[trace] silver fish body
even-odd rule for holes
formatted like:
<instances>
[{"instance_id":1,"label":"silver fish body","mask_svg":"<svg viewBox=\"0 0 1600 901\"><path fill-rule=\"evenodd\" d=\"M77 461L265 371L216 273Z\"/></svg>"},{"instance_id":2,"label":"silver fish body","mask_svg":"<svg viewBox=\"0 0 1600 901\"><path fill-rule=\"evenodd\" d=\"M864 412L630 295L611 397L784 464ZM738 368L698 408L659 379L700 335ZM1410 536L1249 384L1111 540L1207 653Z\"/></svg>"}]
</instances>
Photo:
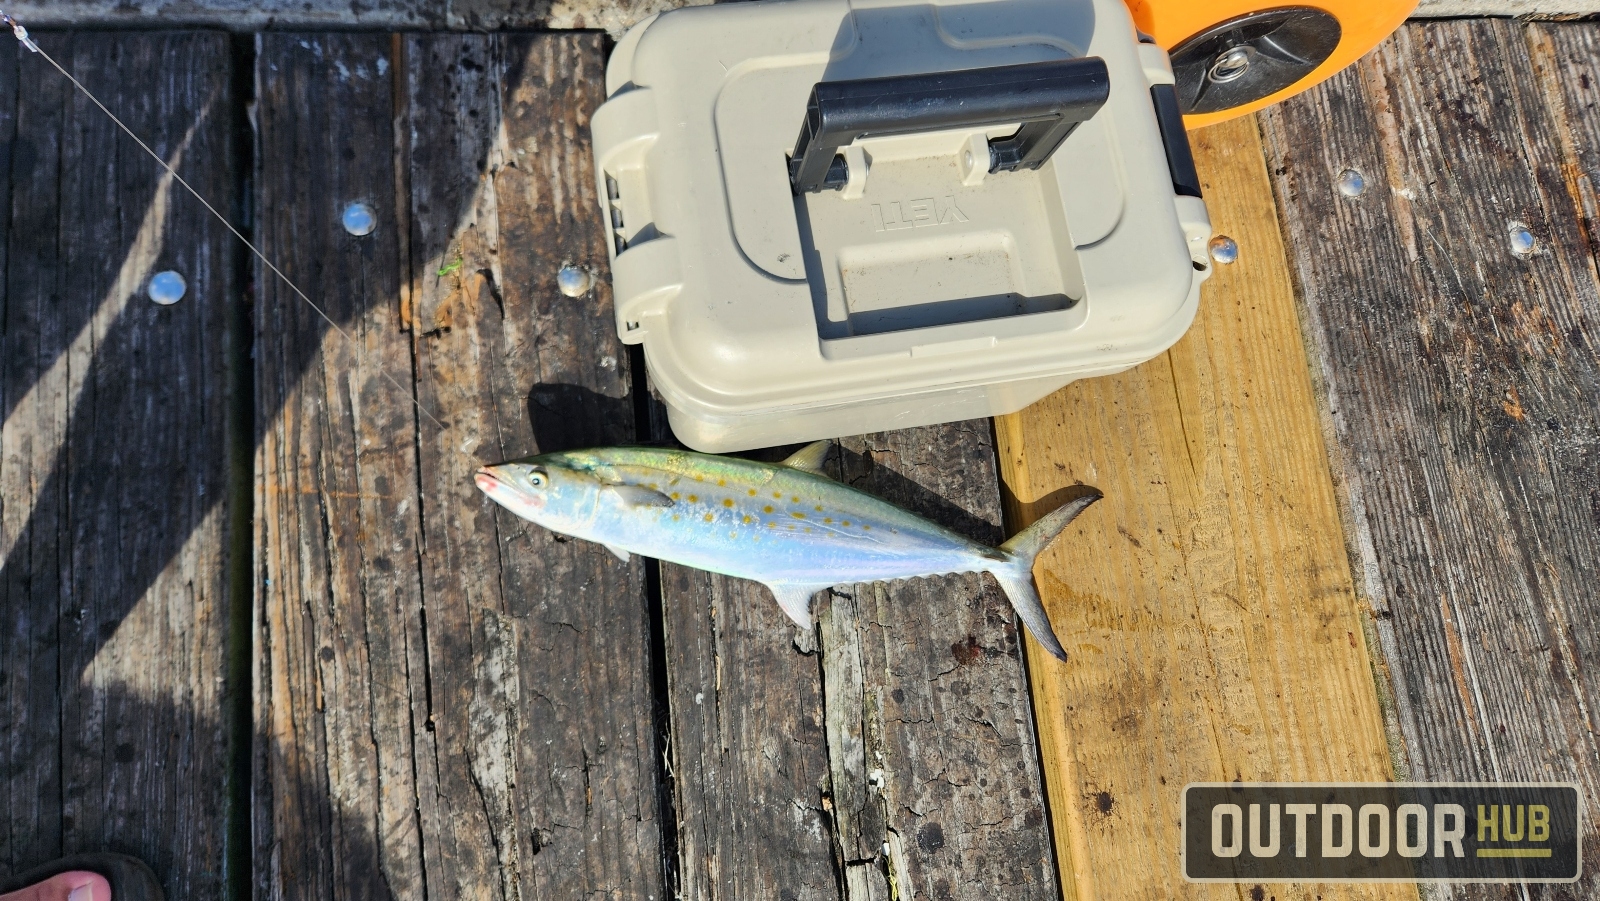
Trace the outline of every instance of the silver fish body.
<instances>
[{"instance_id":1,"label":"silver fish body","mask_svg":"<svg viewBox=\"0 0 1600 901\"><path fill-rule=\"evenodd\" d=\"M550 454L484 468L478 472L476 483L489 497L512 512L549 529L604 544L621 557L633 553L767 584L787 614L802 626L810 625L809 600L816 592L837 584L901 579L956 572L994 573L1029 629L1050 653L1065 659L1038 598L1031 572L1034 557L1075 515L1099 497L1095 494L1074 500L999 548L990 548L819 473L830 444L820 441L780 464L653 448L606 448Z\"/></svg>"}]
</instances>

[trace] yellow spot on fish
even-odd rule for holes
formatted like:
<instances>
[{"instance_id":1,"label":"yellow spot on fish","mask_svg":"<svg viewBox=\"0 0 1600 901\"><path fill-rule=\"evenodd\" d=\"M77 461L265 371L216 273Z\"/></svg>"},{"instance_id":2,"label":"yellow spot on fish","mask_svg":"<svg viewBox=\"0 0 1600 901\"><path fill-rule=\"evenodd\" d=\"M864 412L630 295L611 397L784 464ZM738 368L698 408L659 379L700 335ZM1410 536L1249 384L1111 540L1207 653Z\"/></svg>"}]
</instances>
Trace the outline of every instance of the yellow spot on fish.
<instances>
[{"instance_id":1,"label":"yellow spot on fish","mask_svg":"<svg viewBox=\"0 0 1600 901\"><path fill-rule=\"evenodd\" d=\"M658 483L652 482L647 484L647 488L648 487L653 490L658 490Z\"/></svg>"},{"instance_id":2,"label":"yellow spot on fish","mask_svg":"<svg viewBox=\"0 0 1600 901\"><path fill-rule=\"evenodd\" d=\"M863 530L870 530L870 525L864 524L862 526Z\"/></svg>"},{"instance_id":3,"label":"yellow spot on fish","mask_svg":"<svg viewBox=\"0 0 1600 901\"><path fill-rule=\"evenodd\" d=\"M792 502L796 503L800 503L800 499L797 495L792 497Z\"/></svg>"},{"instance_id":4,"label":"yellow spot on fish","mask_svg":"<svg viewBox=\"0 0 1600 901\"><path fill-rule=\"evenodd\" d=\"M681 515L675 514L671 517L673 521L678 521L681 519Z\"/></svg>"},{"instance_id":5,"label":"yellow spot on fish","mask_svg":"<svg viewBox=\"0 0 1600 901\"><path fill-rule=\"evenodd\" d=\"M723 506L727 508L731 508L734 506L734 502L731 498L729 499L724 499Z\"/></svg>"},{"instance_id":6,"label":"yellow spot on fish","mask_svg":"<svg viewBox=\"0 0 1600 901\"><path fill-rule=\"evenodd\" d=\"M834 521L830 518L824 518L823 522L826 524L830 524Z\"/></svg>"},{"instance_id":7,"label":"yellow spot on fish","mask_svg":"<svg viewBox=\"0 0 1600 901\"><path fill-rule=\"evenodd\" d=\"M769 520L766 524L768 528L773 528L775 527L775 523Z\"/></svg>"},{"instance_id":8,"label":"yellow spot on fish","mask_svg":"<svg viewBox=\"0 0 1600 901\"><path fill-rule=\"evenodd\" d=\"M791 515L798 519L806 519L806 514L801 512L792 512Z\"/></svg>"},{"instance_id":9,"label":"yellow spot on fish","mask_svg":"<svg viewBox=\"0 0 1600 901\"><path fill-rule=\"evenodd\" d=\"M823 506L821 505L816 505L814 508L816 512L822 512L823 510Z\"/></svg>"},{"instance_id":10,"label":"yellow spot on fish","mask_svg":"<svg viewBox=\"0 0 1600 901\"><path fill-rule=\"evenodd\" d=\"M748 494L751 496L757 496L757 490L752 488L753 489L748 489Z\"/></svg>"},{"instance_id":11,"label":"yellow spot on fish","mask_svg":"<svg viewBox=\"0 0 1600 901\"><path fill-rule=\"evenodd\" d=\"M769 514L774 512L774 508L770 505L766 505L763 509L764 512Z\"/></svg>"},{"instance_id":12,"label":"yellow spot on fish","mask_svg":"<svg viewBox=\"0 0 1600 901\"><path fill-rule=\"evenodd\" d=\"M721 486L726 486L726 479L719 479L718 481L718 485Z\"/></svg>"},{"instance_id":13,"label":"yellow spot on fish","mask_svg":"<svg viewBox=\"0 0 1600 901\"><path fill-rule=\"evenodd\" d=\"M688 496L688 501L691 503L697 503L698 499L697 495L692 494Z\"/></svg>"},{"instance_id":14,"label":"yellow spot on fish","mask_svg":"<svg viewBox=\"0 0 1600 901\"><path fill-rule=\"evenodd\" d=\"M850 521L846 520L842 522L843 526L847 527L851 525Z\"/></svg>"},{"instance_id":15,"label":"yellow spot on fish","mask_svg":"<svg viewBox=\"0 0 1600 901\"><path fill-rule=\"evenodd\" d=\"M748 524L753 521L752 517L748 515L744 515L742 519L743 523Z\"/></svg>"},{"instance_id":16,"label":"yellow spot on fish","mask_svg":"<svg viewBox=\"0 0 1600 901\"><path fill-rule=\"evenodd\" d=\"M804 532L808 533L812 533L812 528L807 526L804 530Z\"/></svg>"},{"instance_id":17,"label":"yellow spot on fish","mask_svg":"<svg viewBox=\"0 0 1600 901\"><path fill-rule=\"evenodd\" d=\"M708 522L712 522L714 517L712 513L706 513L704 516L704 521Z\"/></svg>"},{"instance_id":18,"label":"yellow spot on fish","mask_svg":"<svg viewBox=\"0 0 1600 901\"><path fill-rule=\"evenodd\" d=\"M791 523L788 527L789 530L795 530L796 526L792 524Z\"/></svg>"},{"instance_id":19,"label":"yellow spot on fish","mask_svg":"<svg viewBox=\"0 0 1600 901\"><path fill-rule=\"evenodd\" d=\"M774 492L772 497L776 498L781 499L783 493L779 492Z\"/></svg>"},{"instance_id":20,"label":"yellow spot on fish","mask_svg":"<svg viewBox=\"0 0 1600 901\"><path fill-rule=\"evenodd\" d=\"M675 492L670 495L673 500L679 500L681 497L680 493Z\"/></svg>"}]
</instances>

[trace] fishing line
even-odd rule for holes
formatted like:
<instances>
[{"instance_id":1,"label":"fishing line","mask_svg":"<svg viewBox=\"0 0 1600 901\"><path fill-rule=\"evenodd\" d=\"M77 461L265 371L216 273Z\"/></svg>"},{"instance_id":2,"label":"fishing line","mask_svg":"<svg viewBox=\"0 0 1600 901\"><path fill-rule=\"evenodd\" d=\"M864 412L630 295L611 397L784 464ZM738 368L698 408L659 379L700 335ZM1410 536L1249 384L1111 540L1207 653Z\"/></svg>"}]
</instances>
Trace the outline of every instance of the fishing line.
<instances>
[{"instance_id":1,"label":"fishing line","mask_svg":"<svg viewBox=\"0 0 1600 901\"><path fill-rule=\"evenodd\" d=\"M67 70L32 40L26 28L9 15L0 10L0 21L12 29L13 34L23 47L43 58L118 126L128 136L166 171L288 287L316 312L336 332L356 349L358 360L362 356L360 344L303 291L170 165ZM392 385L406 395L415 408L442 430L446 427L403 385L384 368L379 367L377 372Z\"/></svg>"}]
</instances>

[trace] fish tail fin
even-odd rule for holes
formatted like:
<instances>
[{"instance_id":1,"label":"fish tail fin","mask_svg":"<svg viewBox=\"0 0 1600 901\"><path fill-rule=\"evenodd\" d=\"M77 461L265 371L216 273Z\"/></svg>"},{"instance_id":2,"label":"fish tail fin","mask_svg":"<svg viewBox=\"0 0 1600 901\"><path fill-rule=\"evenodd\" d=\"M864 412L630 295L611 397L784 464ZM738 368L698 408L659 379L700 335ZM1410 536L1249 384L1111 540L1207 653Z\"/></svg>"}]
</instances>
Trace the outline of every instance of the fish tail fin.
<instances>
[{"instance_id":1,"label":"fish tail fin","mask_svg":"<svg viewBox=\"0 0 1600 901\"><path fill-rule=\"evenodd\" d=\"M990 570L1002 587L1016 612L1035 639L1053 656L1062 661L1066 661L1066 653L1054 633L1033 579L1032 569L1037 557L1068 524L1102 496L1097 490L1073 499L1014 536L998 548L1009 558L1008 562Z\"/></svg>"}]
</instances>

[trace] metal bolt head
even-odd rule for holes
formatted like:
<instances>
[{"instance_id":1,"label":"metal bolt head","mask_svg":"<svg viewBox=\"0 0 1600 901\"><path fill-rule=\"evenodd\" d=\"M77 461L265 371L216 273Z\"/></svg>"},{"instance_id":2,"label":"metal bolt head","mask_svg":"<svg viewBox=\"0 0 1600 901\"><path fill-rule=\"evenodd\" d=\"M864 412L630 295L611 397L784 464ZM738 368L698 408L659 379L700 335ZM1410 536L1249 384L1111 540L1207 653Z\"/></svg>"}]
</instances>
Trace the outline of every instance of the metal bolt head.
<instances>
[{"instance_id":1,"label":"metal bolt head","mask_svg":"<svg viewBox=\"0 0 1600 901\"><path fill-rule=\"evenodd\" d=\"M1232 264L1238 259L1239 248L1235 240L1225 235L1216 235L1209 244L1210 255L1215 262L1221 264Z\"/></svg>"},{"instance_id":2,"label":"metal bolt head","mask_svg":"<svg viewBox=\"0 0 1600 901\"><path fill-rule=\"evenodd\" d=\"M1220 84L1231 82L1244 76L1254 63L1255 48L1241 45L1233 47L1218 55L1208 73L1208 77L1212 82Z\"/></svg>"},{"instance_id":3,"label":"metal bolt head","mask_svg":"<svg viewBox=\"0 0 1600 901\"><path fill-rule=\"evenodd\" d=\"M1346 169L1339 176L1336 183L1339 193L1348 198L1354 198L1363 194L1366 188L1366 183L1361 173L1353 169Z\"/></svg>"},{"instance_id":4,"label":"metal bolt head","mask_svg":"<svg viewBox=\"0 0 1600 901\"><path fill-rule=\"evenodd\" d=\"M1509 226L1509 237L1511 249L1515 255L1524 256L1532 254L1536 247L1536 241L1530 229L1526 224L1519 222L1511 222Z\"/></svg>"},{"instance_id":5,"label":"metal bolt head","mask_svg":"<svg viewBox=\"0 0 1600 901\"><path fill-rule=\"evenodd\" d=\"M171 305L176 303L186 295L186 280L176 271L168 270L157 273L151 278L148 288L148 295L153 302L162 305Z\"/></svg>"},{"instance_id":6,"label":"metal bolt head","mask_svg":"<svg viewBox=\"0 0 1600 901\"><path fill-rule=\"evenodd\" d=\"M366 203L358 201L349 203L343 211L341 220L344 228L351 235L361 237L371 234L376 228L376 216L372 208Z\"/></svg>"},{"instance_id":7,"label":"metal bolt head","mask_svg":"<svg viewBox=\"0 0 1600 901\"><path fill-rule=\"evenodd\" d=\"M568 264L563 266L558 273L558 289L565 295L569 297L580 297L587 293L591 288L593 281L592 277L588 271L575 265Z\"/></svg>"}]
</instances>

